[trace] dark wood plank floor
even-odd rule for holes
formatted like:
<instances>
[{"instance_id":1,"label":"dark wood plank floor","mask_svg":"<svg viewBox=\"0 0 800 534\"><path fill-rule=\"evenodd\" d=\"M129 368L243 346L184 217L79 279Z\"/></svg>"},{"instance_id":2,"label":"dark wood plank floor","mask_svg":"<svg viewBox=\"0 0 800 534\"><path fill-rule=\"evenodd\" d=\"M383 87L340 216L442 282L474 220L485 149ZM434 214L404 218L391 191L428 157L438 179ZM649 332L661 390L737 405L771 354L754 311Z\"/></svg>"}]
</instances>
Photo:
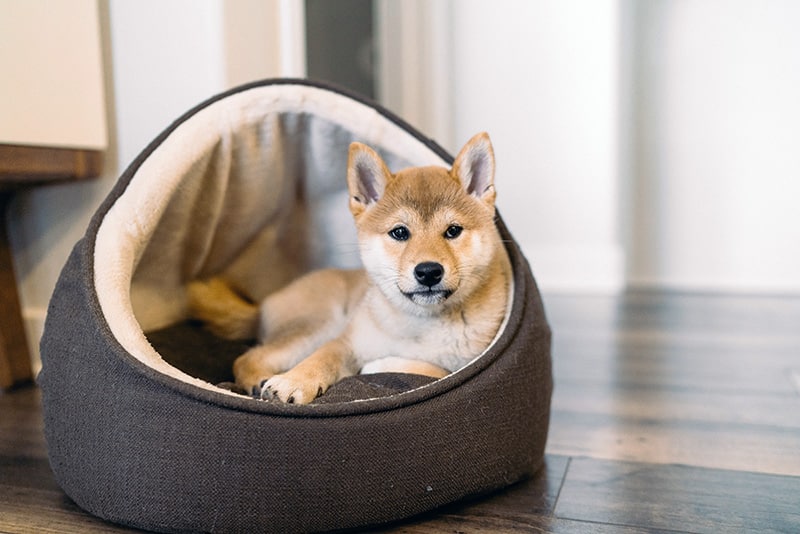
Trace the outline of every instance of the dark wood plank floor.
<instances>
[{"instance_id":1,"label":"dark wood plank floor","mask_svg":"<svg viewBox=\"0 0 800 534\"><path fill-rule=\"evenodd\" d=\"M554 331L554 362L556 383L546 465L538 476L480 501L462 503L380 530L386 533L554 532L607 533L672 532L800 532L800 298L769 298L667 294L636 292L618 298L546 295L546 306ZM0 533L131 532L86 515L63 494L50 475L42 434L40 396L34 387L0 394Z\"/></svg>"}]
</instances>

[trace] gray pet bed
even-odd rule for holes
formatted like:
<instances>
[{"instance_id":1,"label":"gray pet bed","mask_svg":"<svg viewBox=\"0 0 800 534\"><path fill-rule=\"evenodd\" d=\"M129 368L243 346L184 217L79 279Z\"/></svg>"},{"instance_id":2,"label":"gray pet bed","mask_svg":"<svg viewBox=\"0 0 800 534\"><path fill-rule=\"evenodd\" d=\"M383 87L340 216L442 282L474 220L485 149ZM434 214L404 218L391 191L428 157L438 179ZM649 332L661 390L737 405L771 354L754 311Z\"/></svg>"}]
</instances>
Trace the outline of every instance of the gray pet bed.
<instances>
[{"instance_id":1,"label":"gray pet bed","mask_svg":"<svg viewBox=\"0 0 800 534\"><path fill-rule=\"evenodd\" d=\"M270 80L237 88L203 103L180 118L146 148L121 177L70 256L53 295L41 345L43 369L40 375L49 458L58 483L81 508L113 522L163 532L297 532L363 527L405 518L463 498L486 494L533 474L541 465L548 426L551 389L550 333L531 270L502 221L497 219L514 269L513 299L503 328L489 350L464 368L440 380L401 374L363 375L343 380L310 406L300 406L261 401L231 392L217 384L230 379L230 361L247 346L215 339L187 319L185 287L189 280L220 274L257 300L312 267L358 265L355 231L347 206L345 172L348 143L357 139L376 148L392 168L430 164L447 165L453 160L444 150L380 107L337 89L298 80ZM497 182L501 196L506 177L500 171Z\"/></svg>"}]
</instances>

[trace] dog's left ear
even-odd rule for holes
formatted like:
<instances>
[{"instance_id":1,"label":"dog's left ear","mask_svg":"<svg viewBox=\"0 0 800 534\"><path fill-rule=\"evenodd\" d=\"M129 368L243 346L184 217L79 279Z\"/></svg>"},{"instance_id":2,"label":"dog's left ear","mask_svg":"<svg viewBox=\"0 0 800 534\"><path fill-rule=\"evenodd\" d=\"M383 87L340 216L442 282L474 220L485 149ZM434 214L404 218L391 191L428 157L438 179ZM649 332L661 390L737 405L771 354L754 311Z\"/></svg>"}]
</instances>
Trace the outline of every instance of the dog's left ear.
<instances>
[{"instance_id":1,"label":"dog's left ear","mask_svg":"<svg viewBox=\"0 0 800 534\"><path fill-rule=\"evenodd\" d=\"M495 198L494 183L494 150L486 132L481 132L471 138L458 154L453 165L452 173L461 183L467 193L482 200L493 207Z\"/></svg>"},{"instance_id":2,"label":"dog's left ear","mask_svg":"<svg viewBox=\"0 0 800 534\"><path fill-rule=\"evenodd\" d=\"M468 193L493 206L496 196L494 185L495 162L492 144L487 133L483 132L472 137L460 151L453 164L452 173L461 183Z\"/></svg>"},{"instance_id":3,"label":"dog's left ear","mask_svg":"<svg viewBox=\"0 0 800 534\"><path fill-rule=\"evenodd\" d=\"M380 199L384 192L386 184L391 174L383 159L371 148L361 143L352 142L349 149L348 160L347 179L350 196L350 208L353 215L357 216Z\"/></svg>"}]
</instances>

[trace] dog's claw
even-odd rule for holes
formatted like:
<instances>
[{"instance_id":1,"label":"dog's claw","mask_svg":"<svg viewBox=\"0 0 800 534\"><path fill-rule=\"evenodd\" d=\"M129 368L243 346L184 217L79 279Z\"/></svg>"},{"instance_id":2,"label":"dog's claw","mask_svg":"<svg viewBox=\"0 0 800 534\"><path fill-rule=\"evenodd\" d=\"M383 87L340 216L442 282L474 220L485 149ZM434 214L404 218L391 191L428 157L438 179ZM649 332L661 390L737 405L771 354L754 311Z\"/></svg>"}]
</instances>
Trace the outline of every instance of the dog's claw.
<instances>
[{"instance_id":1,"label":"dog's claw","mask_svg":"<svg viewBox=\"0 0 800 534\"><path fill-rule=\"evenodd\" d=\"M265 382L261 389L261 399L268 399L279 400L288 404L308 404L323 393L325 388L321 385L314 389L309 388L302 384L284 375L276 375Z\"/></svg>"}]
</instances>

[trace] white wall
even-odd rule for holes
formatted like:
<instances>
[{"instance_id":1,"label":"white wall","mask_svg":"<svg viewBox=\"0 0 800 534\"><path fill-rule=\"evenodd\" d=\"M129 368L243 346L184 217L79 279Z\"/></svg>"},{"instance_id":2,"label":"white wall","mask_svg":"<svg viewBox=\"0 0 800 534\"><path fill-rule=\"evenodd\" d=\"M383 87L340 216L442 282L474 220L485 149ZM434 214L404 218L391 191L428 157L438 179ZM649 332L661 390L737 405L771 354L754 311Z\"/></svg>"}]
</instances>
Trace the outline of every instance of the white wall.
<instances>
[{"instance_id":1,"label":"white wall","mask_svg":"<svg viewBox=\"0 0 800 534\"><path fill-rule=\"evenodd\" d=\"M154 137L185 111L209 97L241 82L268 77L302 74L302 34L298 24L302 17L302 2L298 0L113 0L99 3L102 37L105 71L106 115L109 137L103 176L97 180L35 189L18 194L10 207L9 224L21 301L32 354L38 360L38 344L49 299L63 264L76 241L82 237L91 216L123 170ZM58 89L54 87L40 98L57 98ZM39 34L39 38L46 40L49 34Z\"/></svg>"},{"instance_id":2,"label":"white wall","mask_svg":"<svg viewBox=\"0 0 800 534\"><path fill-rule=\"evenodd\" d=\"M800 3L793 0L707 0L700 2L661 1L631 2L634 31L633 80L632 175L628 278L632 284L688 289L769 292L800 292L800 100Z\"/></svg>"},{"instance_id":3,"label":"white wall","mask_svg":"<svg viewBox=\"0 0 800 534\"><path fill-rule=\"evenodd\" d=\"M618 163L619 8L616 0L537 1L525 0L458 0L446 2L407 2L392 4L378 27L389 27L398 43L382 43L384 102L454 153L476 132L489 131L496 152L498 205L503 217L531 263L539 284L546 290L615 292L623 285L624 266L620 226ZM406 88L409 79L414 79L414 87ZM416 28L405 28L414 21Z\"/></svg>"},{"instance_id":4,"label":"white wall","mask_svg":"<svg viewBox=\"0 0 800 534\"><path fill-rule=\"evenodd\" d=\"M302 46L304 36L297 24L301 17L303 3L299 0L111 0L110 19L111 44L120 166L124 168L145 146L173 120L204 100L226 89L246 82L268 77L303 75L304 68Z\"/></svg>"},{"instance_id":5,"label":"white wall","mask_svg":"<svg viewBox=\"0 0 800 534\"><path fill-rule=\"evenodd\" d=\"M398 113L403 119L450 151L455 151L453 115L453 93L452 14L453 4L448 0L440 0L433 2L429 0L374 0L374 24L377 54L375 79L377 99L386 107Z\"/></svg>"},{"instance_id":6,"label":"white wall","mask_svg":"<svg viewBox=\"0 0 800 534\"><path fill-rule=\"evenodd\" d=\"M527 256L542 287L548 290L615 290L622 284L622 249L618 233L617 134L616 92L618 83L617 24L617 3L612 0L594 0L563 2L539 2L504 0L490 4L474 0L453 4L454 127L457 144L463 143L475 132L488 129L496 147L498 207Z\"/></svg>"},{"instance_id":7,"label":"white wall","mask_svg":"<svg viewBox=\"0 0 800 534\"><path fill-rule=\"evenodd\" d=\"M382 22L397 31L403 54L387 54L384 85L395 91L411 75L417 84L407 99L389 92L386 104L434 136L442 134L447 148L454 152L475 131L488 129L494 141L498 164L498 205L530 261L540 284L545 291L614 291L626 285L703 291L800 292L800 211L795 207L800 190L800 3L793 0L567 0L450 0L446 2L404 2L395 8L408 16ZM402 29L409 19L417 21L417 33ZM436 115L430 112L431 101L438 104Z\"/></svg>"}]
</instances>

